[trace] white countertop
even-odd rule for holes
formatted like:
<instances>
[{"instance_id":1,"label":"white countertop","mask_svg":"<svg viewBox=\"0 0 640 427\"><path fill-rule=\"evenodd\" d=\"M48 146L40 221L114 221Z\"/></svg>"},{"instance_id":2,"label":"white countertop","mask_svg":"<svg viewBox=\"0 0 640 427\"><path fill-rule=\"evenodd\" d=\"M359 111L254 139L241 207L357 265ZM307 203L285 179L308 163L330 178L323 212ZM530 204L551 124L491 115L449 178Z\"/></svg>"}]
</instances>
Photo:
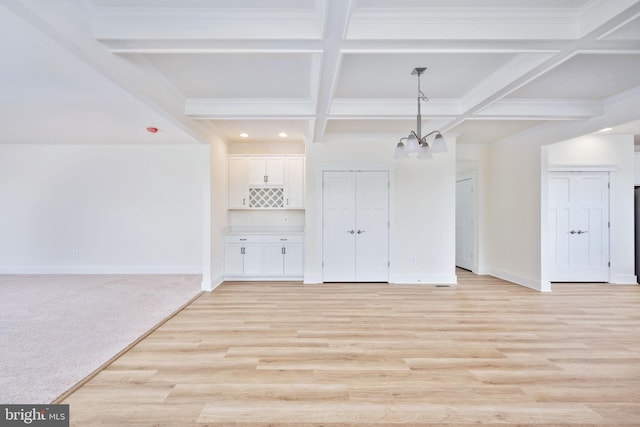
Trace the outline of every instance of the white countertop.
<instances>
[{"instance_id":1,"label":"white countertop","mask_svg":"<svg viewBox=\"0 0 640 427\"><path fill-rule=\"evenodd\" d=\"M280 226L259 227L255 226L249 226L245 227L230 227L225 230L223 234L228 235L251 234L258 235L281 234L297 234L304 235L304 228L295 226L294 227Z\"/></svg>"}]
</instances>

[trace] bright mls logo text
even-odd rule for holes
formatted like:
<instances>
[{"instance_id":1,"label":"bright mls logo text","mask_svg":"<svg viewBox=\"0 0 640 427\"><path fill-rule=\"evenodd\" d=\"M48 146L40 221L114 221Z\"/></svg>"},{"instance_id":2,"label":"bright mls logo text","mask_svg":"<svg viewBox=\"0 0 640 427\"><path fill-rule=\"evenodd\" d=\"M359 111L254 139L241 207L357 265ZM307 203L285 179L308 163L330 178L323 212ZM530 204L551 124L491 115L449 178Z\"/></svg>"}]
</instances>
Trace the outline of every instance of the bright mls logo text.
<instances>
[{"instance_id":1,"label":"bright mls logo text","mask_svg":"<svg viewBox=\"0 0 640 427\"><path fill-rule=\"evenodd\" d=\"M0 405L3 410L0 414L4 415L4 420L0 419L0 427L7 426L12 426L27 425L47 427L52 426L69 426L69 405Z\"/></svg>"}]
</instances>

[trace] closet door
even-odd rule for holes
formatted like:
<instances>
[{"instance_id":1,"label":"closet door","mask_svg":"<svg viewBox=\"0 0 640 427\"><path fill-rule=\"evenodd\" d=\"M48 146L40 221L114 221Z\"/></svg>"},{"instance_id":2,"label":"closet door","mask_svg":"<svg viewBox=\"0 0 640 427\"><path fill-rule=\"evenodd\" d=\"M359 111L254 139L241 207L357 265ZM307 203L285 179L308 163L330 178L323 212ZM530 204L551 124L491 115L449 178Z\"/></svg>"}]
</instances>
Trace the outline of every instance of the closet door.
<instances>
[{"instance_id":1,"label":"closet door","mask_svg":"<svg viewBox=\"0 0 640 427\"><path fill-rule=\"evenodd\" d=\"M356 172L356 193L355 208L356 223L355 246L355 258L356 282L387 282L389 278L389 248L388 244L389 238L389 181L387 172Z\"/></svg>"},{"instance_id":2,"label":"closet door","mask_svg":"<svg viewBox=\"0 0 640 427\"><path fill-rule=\"evenodd\" d=\"M356 257L355 238L356 234L355 215L355 175L351 172L324 172L323 177L323 281L328 282L351 282L356 280L355 271Z\"/></svg>"},{"instance_id":3,"label":"closet door","mask_svg":"<svg viewBox=\"0 0 640 427\"><path fill-rule=\"evenodd\" d=\"M549 280L559 282L609 282L609 176L607 172L558 172L549 174L549 229L550 251Z\"/></svg>"},{"instance_id":4,"label":"closet door","mask_svg":"<svg viewBox=\"0 0 640 427\"><path fill-rule=\"evenodd\" d=\"M323 176L323 281L328 282L385 282L389 280L389 182L388 172L325 172Z\"/></svg>"}]
</instances>

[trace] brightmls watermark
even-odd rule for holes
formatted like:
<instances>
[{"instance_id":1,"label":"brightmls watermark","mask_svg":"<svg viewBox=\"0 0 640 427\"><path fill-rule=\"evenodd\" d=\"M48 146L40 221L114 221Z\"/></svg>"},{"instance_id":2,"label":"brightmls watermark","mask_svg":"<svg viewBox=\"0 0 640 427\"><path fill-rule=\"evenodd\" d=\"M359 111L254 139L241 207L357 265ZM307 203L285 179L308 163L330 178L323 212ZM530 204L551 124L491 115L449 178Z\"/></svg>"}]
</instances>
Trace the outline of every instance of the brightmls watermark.
<instances>
[{"instance_id":1,"label":"brightmls watermark","mask_svg":"<svg viewBox=\"0 0 640 427\"><path fill-rule=\"evenodd\" d=\"M69 405L65 404L35 405L17 405L0 405L0 427L32 426L33 427L69 427Z\"/></svg>"}]
</instances>

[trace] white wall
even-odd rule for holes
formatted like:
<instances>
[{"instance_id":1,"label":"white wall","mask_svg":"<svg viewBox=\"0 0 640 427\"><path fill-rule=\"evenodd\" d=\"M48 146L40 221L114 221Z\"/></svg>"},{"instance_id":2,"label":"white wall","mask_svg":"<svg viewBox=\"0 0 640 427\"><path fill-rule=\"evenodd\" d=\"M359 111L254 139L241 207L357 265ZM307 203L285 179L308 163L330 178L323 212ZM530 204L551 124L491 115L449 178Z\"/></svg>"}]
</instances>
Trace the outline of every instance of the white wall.
<instances>
[{"instance_id":1,"label":"white wall","mask_svg":"<svg viewBox=\"0 0 640 427\"><path fill-rule=\"evenodd\" d=\"M390 214L392 220L391 251L391 283L456 283L455 264L455 138L447 137L448 153L435 154L435 159L426 161L412 159L393 161L394 143L373 141L367 142L308 144L306 148L307 154L306 179L306 206L305 283L317 283L322 281L321 185L321 172L323 165L328 163L359 164L372 163L395 166L392 194L394 209Z\"/></svg>"},{"instance_id":2,"label":"white wall","mask_svg":"<svg viewBox=\"0 0 640 427\"><path fill-rule=\"evenodd\" d=\"M636 283L634 250L634 135L589 135L547 146L548 167L559 166L567 166L578 169L587 169L595 167L611 167L610 212L610 220L611 224L610 235L611 283Z\"/></svg>"},{"instance_id":3,"label":"white wall","mask_svg":"<svg viewBox=\"0 0 640 427\"><path fill-rule=\"evenodd\" d=\"M204 232L210 237L204 241L207 246L204 251L202 290L210 291L222 283L224 274L223 249L223 233L228 225L227 209L228 205L228 144L219 138L214 138L209 144L210 149L209 166L209 181L208 196L210 203L209 208L205 210Z\"/></svg>"},{"instance_id":4,"label":"white wall","mask_svg":"<svg viewBox=\"0 0 640 427\"><path fill-rule=\"evenodd\" d=\"M541 241L540 207L541 193L541 143L528 141L521 142L501 142L493 144L485 161L488 165L488 181L487 202L483 204L482 214L487 220L487 228L483 245L487 252L485 273L538 290L547 291L541 282Z\"/></svg>"},{"instance_id":5,"label":"white wall","mask_svg":"<svg viewBox=\"0 0 640 427\"><path fill-rule=\"evenodd\" d=\"M124 145L27 145L0 145L0 273L201 273L202 267L203 185L210 149L203 145L164 145L160 146Z\"/></svg>"}]
</instances>

